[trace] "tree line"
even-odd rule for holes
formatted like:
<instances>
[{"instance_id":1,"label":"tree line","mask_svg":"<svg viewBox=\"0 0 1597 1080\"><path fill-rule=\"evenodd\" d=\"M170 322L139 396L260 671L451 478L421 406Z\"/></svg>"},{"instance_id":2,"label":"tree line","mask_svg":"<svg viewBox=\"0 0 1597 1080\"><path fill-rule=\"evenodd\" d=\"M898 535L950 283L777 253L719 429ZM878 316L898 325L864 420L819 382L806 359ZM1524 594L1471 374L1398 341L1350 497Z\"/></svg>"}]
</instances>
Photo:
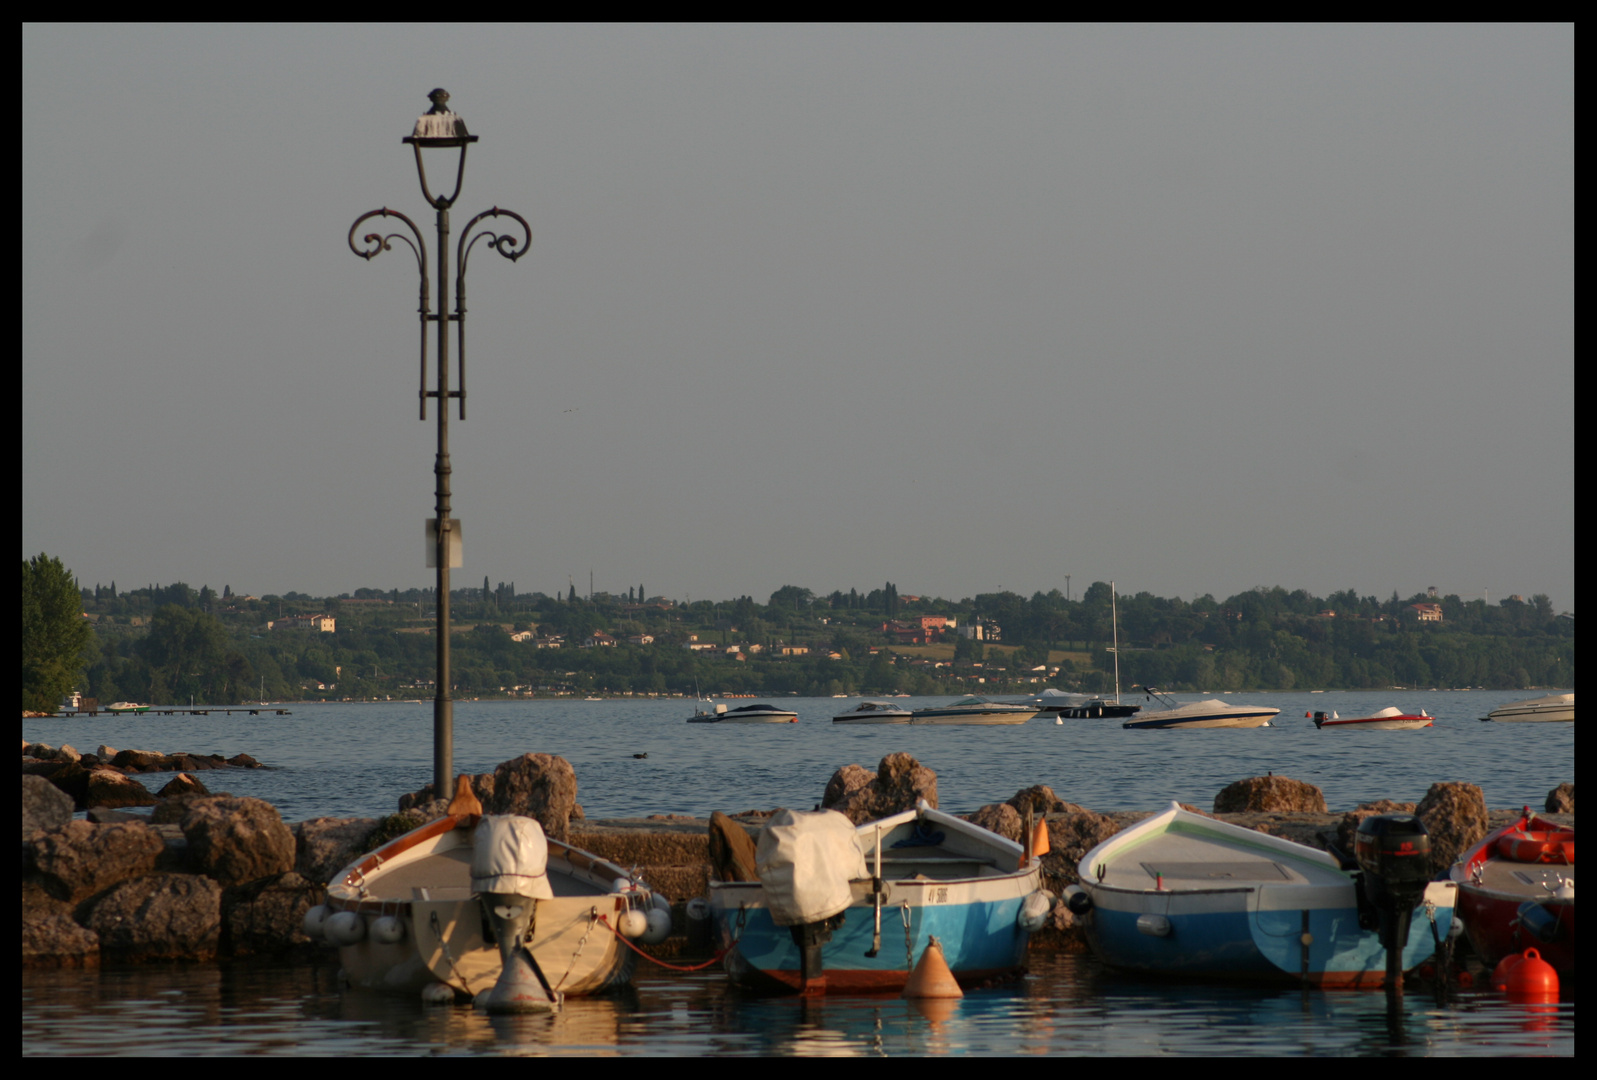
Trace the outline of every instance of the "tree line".
<instances>
[{"instance_id":1,"label":"tree line","mask_svg":"<svg viewBox=\"0 0 1597 1080\"><path fill-rule=\"evenodd\" d=\"M900 596L896 585L822 593L786 584L761 603L751 596L677 603L630 587L625 595L523 592L485 579L482 587L453 591L452 674L456 696L575 693L934 694L1031 692L1042 683L1066 690L1101 693L1114 685L1110 586L1097 581L1075 600L1058 592L988 593L958 600ZM431 697L435 671L433 590L361 588L333 598L294 593L257 597L177 583L129 589L80 586L60 562L43 554L24 563L24 709L51 709L73 688L101 701L226 704L255 700ZM1455 596L1378 599L1349 590L1327 596L1263 586L1225 599L1161 597L1145 592L1117 598L1121 683L1175 690L1573 686L1573 617L1556 615L1547 597L1462 600ZM885 621L937 615L986 630L982 642L950 633L940 647L895 646L883 629ZM266 630L271 620L310 613L333 616L335 632ZM1410 607L1418 602L1438 605L1441 622L1419 621ZM579 648L597 630L615 638L614 647Z\"/></svg>"}]
</instances>

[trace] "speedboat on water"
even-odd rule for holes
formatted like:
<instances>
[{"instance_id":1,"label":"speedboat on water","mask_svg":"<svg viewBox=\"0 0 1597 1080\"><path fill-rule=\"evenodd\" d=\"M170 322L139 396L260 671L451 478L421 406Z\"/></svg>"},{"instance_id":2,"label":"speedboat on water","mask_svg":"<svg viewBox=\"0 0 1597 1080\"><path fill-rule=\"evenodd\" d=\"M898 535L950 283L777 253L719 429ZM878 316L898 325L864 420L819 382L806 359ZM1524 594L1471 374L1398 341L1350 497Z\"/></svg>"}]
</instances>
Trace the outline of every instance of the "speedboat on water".
<instances>
[{"instance_id":1,"label":"speedboat on water","mask_svg":"<svg viewBox=\"0 0 1597 1080\"><path fill-rule=\"evenodd\" d=\"M1540 698L1512 703L1491 711L1483 720L1501 722L1574 722L1574 692L1550 695Z\"/></svg>"},{"instance_id":2,"label":"speedboat on water","mask_svg":"<svg viewBox=\"0 0 1597 1080\"><path fill-rule=\"evenodd\" d=\"M1402 930L1400 969L1406 972L1426 960L1450 930L1457 891L1451 882L1427 882L1423 854L1413 868L1399 863L1388 872L1376 853L1368 862L1387 874L1369 889L1364 846L1354 868L1327 852L1187 811L1173 802L1169 809L1111 837L1087 853L1078 864L1079 885L1066 889L1066 904L1083 922L1089 944L1107 966L1153 975L1293 982L1324 987L1381 987L1387 970L1387 951L1378 929L1382 918L1373 896L1391 897L1389 924ZM1394 853L1428 844L1423 828L1411 815L1391 815L1392 832L1403 831L1386 849Z\"/></svg>"},{"instance_id":3,"label":"speedboat on water","mask_svg":"<svg viewBox=\"0 0 1597 1080\"><path fill-rule=\"evenodd\" d=\"M864 700L851 709L833 717L833 723L864 724L901 724L910 722L912 715L911 711L893 703L876 700Z\"/></svg>"},{"instance_id":4,"label":"speedboat on water","mask_svg":"<svg viewBox=\"0 0 1597 1080\"><path fill-rule=\"evenodd\" d=\"M1047 688L1034 695L1020 699L1015 703L1034 707L1040 715L1060 715L1070 708L1088 700L1088 695L1065 692L1054 688Z\"/></svg>"},{"instance_id":5,"label":"speedboat on water","mask_svg":"<svg viewBox=\"0 0 1597 1080\"><path fill-rule=\"evenodd\" d=\"M714 712L708 713L697 711L688 719L688 723L788 723L797 721L797 713L790 710L782 710L765 703L756 703L729 710L724 704L716 704Z\"/></svg>"},{"instance_id":6,"label":"speedboat on water","mask_svg":"<svg viewBox=\"0 0 1597 1080\"><path fill-rule=\"evenodd\" d=\"M636 953L619 939L623 935L656 944L670 933L669 904L614 863L546 836L537 821L528 817L483 815L463 777L464 801L459 791L449 813L362 856L336 875L328 887L326 903L306 914L306 933L336 946L351 986L425 994L503 995L506 970L524 967L532 995L556 1006L562 996L585 996L626 984L632 976Z\"/></svg>"},{"instance_id":7,"label":"speedboat on water","mask_svg":"<svg viewBox=\"0 0 1597 1080\"><path fill-rule=\"evenodd\" d=\"M1132 729L1176 728L1252 728L1268 726L1270 719L1280 713L1278 708L1259 706L1234 706L1215 698L1181 704L1151 685L1142 688L1166 706L1163 710L1145 712L1135 719L1123 723L1123 728Z\"/></svg>"},{"instance_id":8,"label":"speedboat on water","mask_svg":"<svg viewBox=\"0 0 1597 1080\"><path fill-rule=\"evenodd\" d=\"M1340 718L1334 710L1328 716L1324 711L1306 712L1306 717L1312 718L1317 729L1348 730L1352 729L1407 730L1433 726L1433 719L1422 710L1417 714L1408 714L1395 707L1388 707L1367 716L1358 718Z\"/></svg>"},{"instance_id":9,"label":"speedboat on water","mask_svg":"<svg viewBox=\"0 0 1597 1080\"><path fill-rule=\"evenodd\" d=\"M1109 701L1099 698L1093 698L1065 709L1059 714L1064 717L1076 719L1123 718L1137 714L1141 709L1140 705L1116 701Z\"/></svg>"},{"instance_id":10,"label":"speedboat on water","mask_svg":"<svg viewBox=\"0 0 1597 1080\"><path fill-rule=\"evenodd\" d=\"M1038 709L1034 706L996 702L980 696L967 696L948 705L914 710L912 714L911 724L971 724L990 725L1023 723L1037 715Z\"/></svg>"},{"instance_id":11,"label":"speedboat on water","mask_svg":"<svg viewBox=\"0 0 1597 1080\"><path fill-rule=\"evenodd\" d=\"M956 981L965 987L1022 971L1030 933L1043 925L1054 898L1040 889L1041 862L1022 846L952 815L935 810L923 799L917 807L857 827L837 811L777 811L761 830L755 849L757 881L711 881L708 900L730 978L757 991L810 994L900 991L934 937Z\"/></svg>"},{"instance_id":12,"label":"speedboat on water","mask_svg":"<svg viewBox=\"0 0 1597 1080\"><path fill-rule=\"evenodd\" d=\"M1489 834L1450 869L1449 876L1459 889L1458 910L1473 949L1488 967L1493 967L1505 956L1533 947L1564 979L1573 979L1575 967L1574 828L1542 820L1526 807L1517 822Z\"/></svg>"}]
</instances>

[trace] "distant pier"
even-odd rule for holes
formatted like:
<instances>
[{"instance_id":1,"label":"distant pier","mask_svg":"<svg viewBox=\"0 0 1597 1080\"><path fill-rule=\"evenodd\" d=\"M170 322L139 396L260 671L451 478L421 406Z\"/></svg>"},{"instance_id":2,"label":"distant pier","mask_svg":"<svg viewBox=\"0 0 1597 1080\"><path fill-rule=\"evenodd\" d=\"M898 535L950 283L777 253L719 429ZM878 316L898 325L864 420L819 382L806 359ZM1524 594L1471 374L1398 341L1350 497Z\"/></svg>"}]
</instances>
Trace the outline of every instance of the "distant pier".
<instances>
[{"instance_id":1,"label":"distant pier","mask_svg":"<svg viewBox=\"0 0 1597 1080\"><path fill-rule=\"evenodd\" d=\"M54 713L55 718L98 717L102 714L118 717L133 717L149 715L174 716L178 715L205 716L218 713L230 716L236 712L256 716L266 714L285 716L292 715L291 711L285 708L270 706L193 707L188 708L152 706L146 709L136 711L128 710L111 711L107 709L79 709Z\"/></svg>"}]
</instances>

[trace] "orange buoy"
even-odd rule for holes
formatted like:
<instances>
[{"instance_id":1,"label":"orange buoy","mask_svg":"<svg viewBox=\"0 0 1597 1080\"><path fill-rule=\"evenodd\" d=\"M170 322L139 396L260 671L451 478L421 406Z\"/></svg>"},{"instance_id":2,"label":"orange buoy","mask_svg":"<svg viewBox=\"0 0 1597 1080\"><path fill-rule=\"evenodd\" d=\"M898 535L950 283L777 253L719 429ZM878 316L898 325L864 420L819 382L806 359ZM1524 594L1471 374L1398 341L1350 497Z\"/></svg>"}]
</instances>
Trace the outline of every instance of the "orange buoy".
<instances>
[{"instance_id":1,"label":"orange buoy","mask_svg":"<svg viewBox=\"0 0 1597 1080\"><path fill-rule=\"evenodd\" d=\"M1050 852L1049 833L1047 827L1046 820L1039 819L1034 830L1030 847L1030 854L1034 859Z\"/></svg>"},{"instance_id":2,"label":"orange buoy","mask_svg":"<svg viewBox=\"0 0 1597 1080\"><path fill-rule=\"evenodd\" d=\"M1510 996L1518 1000L1530 1000L1534 1001L1557 1000L1560 988L1558 975L1552 965L1541 959L1539 952L1534 948L1528 948L1523 954L1519 962L1507 972L1506 989Z\"/></svg>"},{"instance_id":3,"label":"orange buoy","mask_svg":"<svg viewBox=\"0 0 1597 1080\"><path fill-rule=\"evenodd\" d=\"M1513 968L1523 961L1523 956L1519 953L1509 953L1502 958L1493 970L1490 981L1493 990L1506 991L1508 987L1509 976Z\"/></svg>"},{"instance_id":4,"label":"orange buoy","mask_svg":"<svg viewBox=\"0 0 1597 1080\"><path fill-rule=\"evenodd\" d=\"M940 943L932 936L906 983L902 996L912 998L962 998L963 994L944 957Z\"/></svg>"}]
</instances>

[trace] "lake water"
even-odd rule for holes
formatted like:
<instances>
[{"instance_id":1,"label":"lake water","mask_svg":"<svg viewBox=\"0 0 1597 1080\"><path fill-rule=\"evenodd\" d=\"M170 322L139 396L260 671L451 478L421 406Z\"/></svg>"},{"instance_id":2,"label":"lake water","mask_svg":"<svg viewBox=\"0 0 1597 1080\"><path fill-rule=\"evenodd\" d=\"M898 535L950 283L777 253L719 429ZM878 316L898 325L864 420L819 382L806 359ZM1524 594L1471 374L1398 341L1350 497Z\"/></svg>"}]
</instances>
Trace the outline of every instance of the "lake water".
<instances>
[{"instance_id":1,"label":"lake water","mask_svg":"<svg viewBox=\"0 0 1597 1080\"><path fill-rule=\"evenodd\" d=\"M716 971L684 975L642 965L633 989L616 997L573 1001L556 1017L490 1018L398 997L339 990L334 965L293 967L260 962L23 972L23 1054L533 1054L667 1056L746 1055L1432 1055L1497 1054L1574 1055L1573 987L1556 1006L1516 1005L1487 990L1463 991L1441 1006L1429 993L1410 993L1401 1016L1390 1018L1381 993L1332 993L1149 982L1107 972L1090 957L1034 954L1026 979L971 993L941 1016L895 998L830 999L816 1003L742 996ZM1317 784L1334 812L1380 797L1416 801L1438 779L1478 783L1492 809L1540 806L1551 788L1574 777L1574 724L1480 724L1489 709L1538 693L1433 691L1225 694L1225 701L1280 707L1274 727L1236 731L1125 731L1116 721L1066 720L993 727L832 725L843 700L783 698L801 722L784 725L688 725L691 700L456 702L455 772L480 773L526 751L560 754L577 770L580 801L590 819L813 806L835 769L853 762L872 769L887 752L906 751L937 773L941 807L963 813L1037 783L1093 810L1157 810L1173 799L1207 808L1223 785L1268 771ZM274 769L200 773L207 786L270 800L289 821L321 816L383 816L396 810L398 796L431 781L431 701L290 705L293 715L25 719L24 739L62 745L251 755ZM1361 716L1387 705L1430 712L1437 725L1416 731L1321 732L1303 714L1314 709ZM140 780L157 789L171 774L145 774ZM910 708L949 699L907 699Z\"/></svg>"}]
</instances>

